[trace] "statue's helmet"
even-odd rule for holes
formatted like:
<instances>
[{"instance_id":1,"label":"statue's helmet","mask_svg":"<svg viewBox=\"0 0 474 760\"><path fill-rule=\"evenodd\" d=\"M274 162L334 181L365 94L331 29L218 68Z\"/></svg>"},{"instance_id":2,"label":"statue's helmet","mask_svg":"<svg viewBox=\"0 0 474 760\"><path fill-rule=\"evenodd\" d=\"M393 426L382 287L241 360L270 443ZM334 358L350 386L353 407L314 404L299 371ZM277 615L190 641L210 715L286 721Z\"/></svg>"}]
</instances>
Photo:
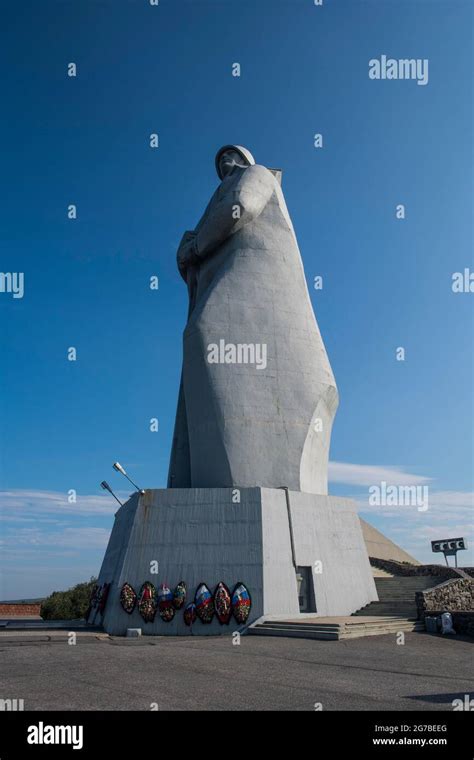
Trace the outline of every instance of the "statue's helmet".
<instances>
[{"instance_id":1,"label":"statue's helmet","mask_svg":"<svg viewBox=\"0 0 474 760\"><path fill-rule=\"evenodd\" d=\"M232 150L237 152L242 158L244 163L248 165L248 166L255 165L255 160L253 156L249 150L242 146L238 145L225 145L217 152L215 160L216 170L218 175L221 180L223 179L220 169L220 160L223 154L227 151Z\"/></svg>"}]
</instances>

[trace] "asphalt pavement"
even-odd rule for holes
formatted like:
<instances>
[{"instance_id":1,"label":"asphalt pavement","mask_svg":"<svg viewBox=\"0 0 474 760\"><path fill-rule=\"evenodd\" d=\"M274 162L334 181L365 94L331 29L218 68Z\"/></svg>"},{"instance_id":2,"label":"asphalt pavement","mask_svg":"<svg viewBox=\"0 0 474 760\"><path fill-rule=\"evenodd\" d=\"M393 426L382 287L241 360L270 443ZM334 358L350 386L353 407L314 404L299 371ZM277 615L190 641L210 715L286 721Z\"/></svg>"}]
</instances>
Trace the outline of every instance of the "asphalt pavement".
<instances>
[{"instance_id":1,"label":"asphalt pavement","mask_svg":"<svg viewBox=\"0 0 474 760\"><path fill-rule=\"evenodd\" d=\"M399 644L395 635L374 636L350 640L330 641L244 636L236 646L231 637L143 637L139 639L111 638L104 634L79 632L75 640L62 631L4 632L0 633L1 699L24 699L24 710L197 710L434 710L453 710L453 699L463 699L474 692L473 641L462 637L443 637L421 633L406 633L404 644Z\"/></svg>"}]
</instances>

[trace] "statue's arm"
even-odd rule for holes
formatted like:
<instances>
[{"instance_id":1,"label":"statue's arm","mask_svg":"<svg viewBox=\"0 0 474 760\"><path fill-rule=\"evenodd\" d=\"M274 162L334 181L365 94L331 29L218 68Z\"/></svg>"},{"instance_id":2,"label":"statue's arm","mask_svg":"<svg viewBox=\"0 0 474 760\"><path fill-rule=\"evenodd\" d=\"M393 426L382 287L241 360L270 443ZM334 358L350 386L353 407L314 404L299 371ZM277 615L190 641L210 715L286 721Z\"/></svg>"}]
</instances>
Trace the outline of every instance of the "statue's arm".
<instances>
[{"instance_id":1,"label":"statue's arm","mask_svg":"<svg viewBox=\"0 0 474 760\"><path fill-rule=\"evenodd\" d=\"M257 164L246 169L233 189L223 195L213 206L202 224L199 228L194 242L196 256L200 259L206 257L222 244L226 239L244 226L257 218L268 202L274 189L274 176L264 167Z\"/></svg>"}]
</instances>

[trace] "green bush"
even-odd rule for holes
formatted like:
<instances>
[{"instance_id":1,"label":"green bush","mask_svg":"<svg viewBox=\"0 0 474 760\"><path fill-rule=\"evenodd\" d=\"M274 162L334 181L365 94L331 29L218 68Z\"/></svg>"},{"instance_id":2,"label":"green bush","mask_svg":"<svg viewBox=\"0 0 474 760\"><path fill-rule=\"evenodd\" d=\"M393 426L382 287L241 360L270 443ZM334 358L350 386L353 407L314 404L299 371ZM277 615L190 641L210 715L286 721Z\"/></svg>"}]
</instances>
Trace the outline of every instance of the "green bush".
<instances>
[{"instance_id":1,"label":"green bush","mask_svg":"<svg viewBox=\"0 0 474 760\"><path fill-rule=\"evenodd\" d=\"M81 583L66 591L59 592L55 591L47 598L42 603L40 613L42 618L46 620L58 620L63 619L68 620L84 618L86 612L88 608L93 587L97 583L97 578L91 578L89 582Z\"/></svg>"}]
</instances>

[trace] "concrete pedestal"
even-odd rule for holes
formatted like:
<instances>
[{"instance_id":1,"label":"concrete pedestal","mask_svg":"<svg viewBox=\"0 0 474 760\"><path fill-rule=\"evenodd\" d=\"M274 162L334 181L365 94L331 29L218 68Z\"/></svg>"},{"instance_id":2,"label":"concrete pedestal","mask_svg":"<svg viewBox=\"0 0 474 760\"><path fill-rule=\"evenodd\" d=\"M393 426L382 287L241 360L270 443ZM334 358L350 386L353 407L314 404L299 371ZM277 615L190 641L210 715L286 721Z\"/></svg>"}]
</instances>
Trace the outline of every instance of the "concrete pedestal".
<instances>
[{"instance_id":1,"label":"concrete pedestal","mask_svg":"<svg viewBox=\"0 0 474 760\"><path fill-rule=\"evenodd\" d=\"M358 516L353 502L343 498L256 487L252 488L205 488L148 490L144 495L135 494L118 512L99 576L99 584L111 583L104 615L96 614L95 622L101 622L108 633L125 636L127 628L141 628L145 635L190 635L190 630L184 623L182 610L167 624L157 614L153 623L144 623L137 609L129 616L120 605L120 593L123 583L128 582L138 594L143 581L151 581L157 589L163 582L172 589L183 579L187 585L187 602L192 601L198 584L205 582L212 592L221 580L232 590L238 580L246 585L252 598L252 606L248 624L261 617L282 616L297 618L300 613L297 586L297 574L305 576L311 599L308 611L321 616L348 615L378 598ZM215 619L206 625L197 620L192 629L194 635L230 634L240 628L232 617L230 625L222 625Z\"/></svg>"}]
</instances>

